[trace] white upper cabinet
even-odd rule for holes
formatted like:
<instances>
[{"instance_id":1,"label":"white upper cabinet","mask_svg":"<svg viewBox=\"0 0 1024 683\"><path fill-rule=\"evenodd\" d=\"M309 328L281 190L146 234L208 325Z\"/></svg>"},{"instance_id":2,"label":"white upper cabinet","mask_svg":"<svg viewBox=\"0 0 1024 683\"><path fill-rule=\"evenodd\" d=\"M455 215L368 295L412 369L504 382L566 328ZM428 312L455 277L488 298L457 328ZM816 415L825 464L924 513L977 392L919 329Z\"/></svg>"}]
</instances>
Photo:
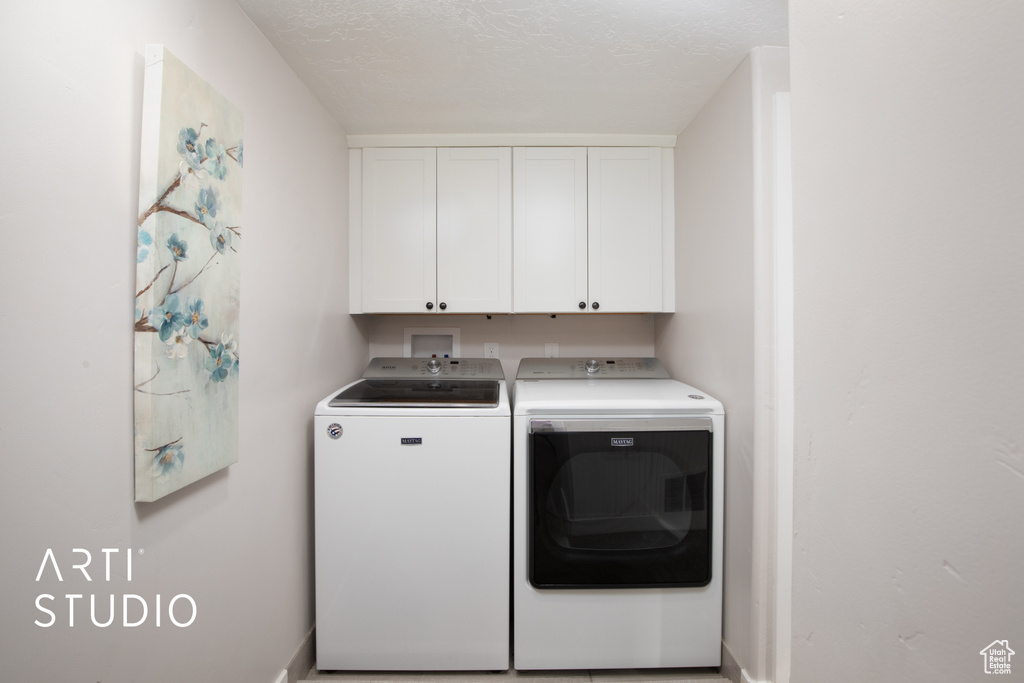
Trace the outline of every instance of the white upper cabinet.
<instances>
[{"instance_id":1,"label":"white upper cabinet","mask_svg":"<svg viewBox=\"0 0 1024 683\"><path fill-rule=\"evenodd\" d=\"M362 150L361 187L361 255L354 250L351 259L358 273L352 278L353 288L362 290L360 312L428 312L427 303L433 310L436 299L436 153L434 148L370 148ZM353 183L354 191L359 183Z\"/></svg>"},{"instance_id":2,"label":"white upper cabinet","mask_svg":"<svg viewBox=\"0 0 1024 683\"><path fill-rule=\"evenodd\" d=\"M609 312L646 312L663 310L663 234L669 231L663 230L662 179L662 149L653 147L638 148L589 148L588 153L588 260L590 309L594 311Z\"/></svg>"},{"instance_id":3,"label":"white upper cabinet","mask_svg":"<svg viewBox=\"0 0 1024 683\"><path fill-rule=\"evenodd\" d=\"M589 307L587 253L587 149L583 147L516 147L513 154L514 192L514 311L519 312L555 313L578 312Z\"/></svg>"},{"instance_id":4,"label":"white upper cabinet","mask_svg":"<svg viewBox=\"0 0 1024 683\"><path fill-rule=\"evenodd\" d=\"M351 169L350 260L350 311L367 313L498 313L511 311L512 287L511 154L510 148L368 148L353 151Z\"/></svg>"},{"instance_id":5,"label":"white upper cabinet","mask_svg":"<svg viewBox=\"0 0 1024 683\"><path fill-rule=\"evenodd\" d=\"M512 308L512 171L511 149L507 148L438 148L437 156L437 309L448 313L487 313L510 312Z\"/></svg>"},{"instance_id":6,"label":"white upper cabinet","mask_svg":"<svg viewBox=\"0 0 1024 683\"><path fill-rule=\"evenodd\" d=\"M514 152L514 242L515 246L514 311L528 313L606 312L611 313L672 311L674 303L674 213L672 205L672 150L655 147L593 147L589 148L516 148Z\"/></svg>"},{"instance_id":7,"label":"white upper cabinet","mask_svg":"<svg viewBox=\"0 0 1024 683\"><path fill-rule=\"evenodd\" d=\"M673 149L658 147L532 147L366 148L351 151L350 236L350 310L354 313L587 313L668 312L674 310L674 248Z\"/></svg>"}]
</instances>

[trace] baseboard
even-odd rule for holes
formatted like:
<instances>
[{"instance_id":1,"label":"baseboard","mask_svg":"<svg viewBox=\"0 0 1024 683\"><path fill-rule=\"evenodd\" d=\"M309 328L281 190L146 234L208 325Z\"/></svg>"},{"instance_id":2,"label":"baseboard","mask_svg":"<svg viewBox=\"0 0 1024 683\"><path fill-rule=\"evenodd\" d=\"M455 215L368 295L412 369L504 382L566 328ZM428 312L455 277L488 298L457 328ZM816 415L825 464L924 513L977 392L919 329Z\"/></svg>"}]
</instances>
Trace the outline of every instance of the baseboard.
<instances>
[{"instance_id":1,"label":"baseboard","mask_svg":"<svg viewBox=\"0 0 1024 683\"><path fill-rule=\"evenodd\" d=\"M745 683L744 678L744 673L735 658L735 657L723 640L722 647L722 661L719 673L733 683Z\"/></svg>"},{"instance_id":2,"label":"baseboard","mask_svg":"<svg viewBox=\"0 0 1024 683\"><path fill-rule=\"evenodd\" d=\"M735 657L723 640L722 647L722 662L719 673L733 683L771 683L768 681L757 681L751 678L747 672L737 661Z\"/></svg>"},{"instance_id":3,"label":"baseboard","mask_svg":"<svg viewBox=\"0 0 1024 683\"><path fill-rule=\"evenodd\" d=\"M314 645L315 623L307 633L293 655L287 666L287 679L288 683L296 683L307 675L314 663L315 659Z\"/></svg>"}]
</instances>

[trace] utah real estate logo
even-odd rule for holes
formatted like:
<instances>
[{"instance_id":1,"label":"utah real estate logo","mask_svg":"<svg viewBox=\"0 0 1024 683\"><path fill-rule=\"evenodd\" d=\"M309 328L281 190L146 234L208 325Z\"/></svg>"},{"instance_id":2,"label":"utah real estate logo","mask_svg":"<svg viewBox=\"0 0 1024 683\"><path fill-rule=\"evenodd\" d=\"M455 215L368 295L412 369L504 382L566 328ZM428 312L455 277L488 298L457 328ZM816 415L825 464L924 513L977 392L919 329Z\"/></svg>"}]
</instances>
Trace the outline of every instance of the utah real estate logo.
<instances>
[{"instance_id":1,"label":"utah real estate logo","mask_svg":"<svg viewBox=\"0 0 1024 683\"><path fill-rule=\"evenodd\" d=\"M1011 674L1011 665L1010 658L1016 653L1009 646L1007 640L995 640L980 652L984 659L984 674Z\"/></svg>"}]
</instances>

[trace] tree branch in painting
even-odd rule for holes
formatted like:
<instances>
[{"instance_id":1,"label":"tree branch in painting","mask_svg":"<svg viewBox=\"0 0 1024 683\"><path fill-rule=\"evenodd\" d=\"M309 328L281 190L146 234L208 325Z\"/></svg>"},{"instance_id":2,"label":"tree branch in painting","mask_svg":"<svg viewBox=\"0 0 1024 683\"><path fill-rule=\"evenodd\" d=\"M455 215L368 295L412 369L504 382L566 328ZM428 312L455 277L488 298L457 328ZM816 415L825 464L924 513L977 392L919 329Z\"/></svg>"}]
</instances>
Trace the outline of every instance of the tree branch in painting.
<instances>
[{"instance_id":1,"label":"tree branch in painting","mask_svg":"<svg viewBox=\"0 0 1024 683\"><path fill-rule=\"evenodd\" d=\"M200 143L199 136L206 124L201 123L198 131L193 128L183 128L179 130L177 150L181 158L178 176L139 218L139 241L138 262L142 263L150 256L154 242L151 234L143 229L146 221L159 212L169 213L207 228L212 252L204 265L184 283L175 286L179 264L190 258L189 244L176 233L172 233L164 245L169 251L174 266L163 298L146 312L136 308L135 333L155 333L169 346L167 353L170 358L186 358L189 345L210 324L204 312L205 304L201 298L189 298L184 302L177 296L214 264L214 258L230 251L236 253L231 241L241 238L241 226L220 226L217 216L221 207L217 183L225 179L229 171L226 160L231 159L241 167L243 156L242 142L227 148L210 136ZM238 372L237 348L232 344L203 341L208 355L203 365L211 382L221 382ZM190 210L173 206L170 202L177 192L186 187L198 190ZM136 293L136 300L152 288L171 264L160 269L145 288Z\"/></svg>"}]
</instances>

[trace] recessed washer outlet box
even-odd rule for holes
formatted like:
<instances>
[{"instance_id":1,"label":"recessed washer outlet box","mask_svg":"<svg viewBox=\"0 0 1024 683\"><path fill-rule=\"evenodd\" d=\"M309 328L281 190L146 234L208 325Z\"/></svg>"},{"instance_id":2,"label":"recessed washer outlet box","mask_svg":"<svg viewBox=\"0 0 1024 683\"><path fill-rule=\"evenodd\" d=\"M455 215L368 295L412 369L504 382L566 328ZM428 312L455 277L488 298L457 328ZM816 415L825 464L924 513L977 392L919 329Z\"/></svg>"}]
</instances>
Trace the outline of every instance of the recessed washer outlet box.
<instances>
[{"instance_id":1,"label":"recessed washer outlet box","mask_svg":"<svg viewBox=\"0 0 1024 683\"><path fill-rule=\"evenodd\" d=\"M404 328L404 346L403 353L404 357L428 358L435 356L439 358L449 357L454 358L461 358L460 328Z\"/></svg>"}]
</instances>

